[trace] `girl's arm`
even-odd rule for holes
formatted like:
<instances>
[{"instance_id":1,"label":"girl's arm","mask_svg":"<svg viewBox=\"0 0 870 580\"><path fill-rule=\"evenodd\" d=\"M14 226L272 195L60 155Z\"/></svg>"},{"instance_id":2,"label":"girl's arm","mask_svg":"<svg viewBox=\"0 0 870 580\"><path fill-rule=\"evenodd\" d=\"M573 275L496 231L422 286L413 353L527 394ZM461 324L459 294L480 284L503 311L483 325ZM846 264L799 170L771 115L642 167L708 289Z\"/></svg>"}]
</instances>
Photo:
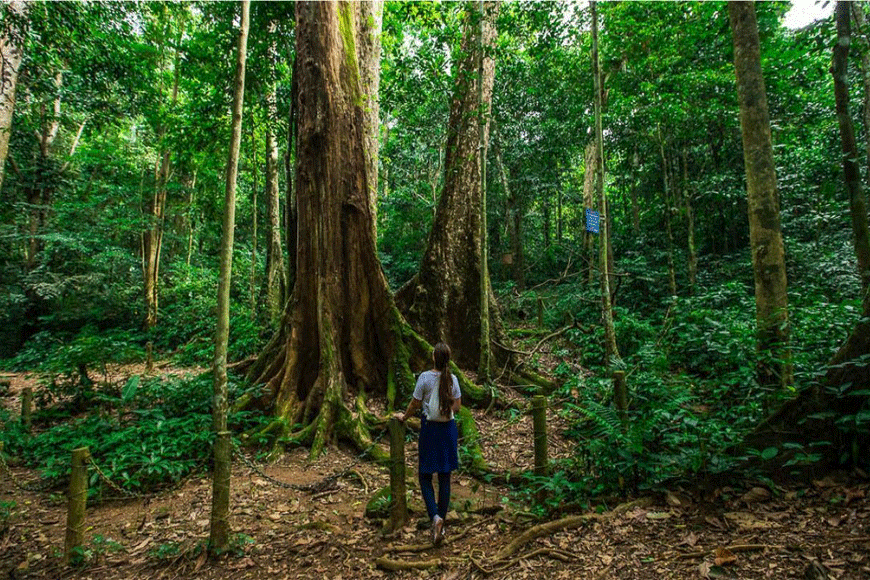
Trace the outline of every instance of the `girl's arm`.
<instances>
[{"instance_id":1,"label":"girl's arm","mask_svg":"<svg viewBox=\"0 0 870 580\"><path fill-rule=\"evenodd\" d=\"M396 417L399 421L403 422L409 417L414 415L422 406L422 401L412 397L405 412L397 414Z\"/></svg>"},{"instance_id":2,"label":"girl's arm","mask_svg":"<svg viewBox=\"0 0 870 580\"><path fill-rule=\"evenodd\" d=\"M459 398L454 399L453 404L451 408L454 413L458 412L460 410L461 404L461 397Z\"/></svg>"}]
</instances>

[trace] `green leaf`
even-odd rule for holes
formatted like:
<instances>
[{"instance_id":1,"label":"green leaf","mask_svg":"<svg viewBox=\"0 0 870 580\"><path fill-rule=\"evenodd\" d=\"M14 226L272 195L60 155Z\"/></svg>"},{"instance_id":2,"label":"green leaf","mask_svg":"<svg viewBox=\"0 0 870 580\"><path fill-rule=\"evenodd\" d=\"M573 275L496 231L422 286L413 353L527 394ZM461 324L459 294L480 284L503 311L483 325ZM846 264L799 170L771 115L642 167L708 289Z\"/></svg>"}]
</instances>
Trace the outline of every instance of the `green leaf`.
<instances>
[{"instance_id":1,"label":"green leaf","mask_svg":"<svg viewBox=\"0 0 870 580\"><path fill-rule=\"evenodd\" d=\"M138 375L134 375L129 378L122 392L122 400L126 403L130 402L135 395L140 383L141 377Z\"/></svg>"},{"instance_id":2,"label":"green leaf","mask_svg":"<svg viewBox=\"0 0 870 580\"><path fill-rule=\"evenodd\" d=\"M777 447L768 447L762 451L761 456L763 460L769 460L778 455L779 451Z\"/></svg>"}]
</instances>

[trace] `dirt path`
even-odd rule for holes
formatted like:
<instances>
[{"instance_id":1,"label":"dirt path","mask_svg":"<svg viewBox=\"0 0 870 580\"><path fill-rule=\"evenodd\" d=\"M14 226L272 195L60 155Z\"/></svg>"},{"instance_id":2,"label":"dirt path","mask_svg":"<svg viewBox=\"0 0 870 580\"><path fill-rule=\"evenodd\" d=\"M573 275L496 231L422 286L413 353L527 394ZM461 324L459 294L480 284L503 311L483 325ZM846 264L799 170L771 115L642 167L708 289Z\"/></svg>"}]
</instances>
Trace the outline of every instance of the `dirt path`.
<instances>
[{"instance_id":1,"label":"dirt path","mask_svg":"<svg viewBox=\"0 0 870 580\"><path fill-rule=\"evenodd\" d=\"M316 462L310 462L304 449L294 449L262 470L269 476L292 485L308 485L353 466L354 472L338 480L335 489L314 494L278 487L242 463L235 463L232 484L232 527L239 534L234 552L219 561L206 560L201 549L208 536L211 489L207 476L193 478L177 490L146 499L106 502L88 508L86 539L92 562L85 568L66 570L59 565L59 552L63 547L66 508L63 493L32 493L17 489L9 475L0 471L0 503L11 513L5 526L0 520L0 578L31 579L201 579L205 580L327 578L334 579L405 578L590 579L727 578L758 579L803 578L870 579L870 484L852 479L829 477L802 488L778 489L772 494L750 489L720 489L703 501L681 490L648 499L651 505L637 506L614 515L592 516L523 543L507 559L496 561L494 556L539 522L531 520L508 490L479 482L460 472L456 476L447 539L440 547L431 547L415 477L416 443L407 448L412 523L394 537L383 537L380 521L365 518L365 505L378 488L388 485L388 472L379 466L361 461L347 450L332 449ZM532 460L530 419L524 415L476 413L484 438L486 459L503 469L528 468ZM559 435L565 426L551 413L551 450L556 457L571 453L571 446ZM435 564L426 569L393 571L375 564L380 557L401 564ZM23 482L35 479L33 472L13 466L12 473ZM817 576L804 576L814 561L822 567Z\"/></svg>"}]
</instances>

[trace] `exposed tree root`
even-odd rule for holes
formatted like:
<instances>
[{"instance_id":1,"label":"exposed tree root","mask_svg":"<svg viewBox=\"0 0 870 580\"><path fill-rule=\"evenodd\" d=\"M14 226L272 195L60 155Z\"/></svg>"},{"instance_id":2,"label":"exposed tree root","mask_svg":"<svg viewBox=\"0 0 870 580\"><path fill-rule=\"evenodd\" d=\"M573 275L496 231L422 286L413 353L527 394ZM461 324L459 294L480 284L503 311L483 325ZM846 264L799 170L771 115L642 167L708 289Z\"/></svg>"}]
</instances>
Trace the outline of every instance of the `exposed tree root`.
<instances>
[{"instance_id":1,"label":"exposed tree root","mask_svg":"<svg viewBox=\"0 0 870 580\"><path fill-rule=\"evenodd\" d=\"M571 516L532 527L524 532L496 554L493 559L497 562L505 559L512 555L522 546L536 538L548 535L561 530L579 526L589 521L605 519L617 516L633 508L652 505L652 498L643 498L623 504L604 514L585 514L577 516Z\"/></svg>"},{"instance_id":2,"label":"exposed tree root","mask_svg":"<svg viewBox=\"0 0 870 580\"><path fill-rule=\"evenodd\" d=\"M485 574L490 574L508 569L525 559L545 555L566 562L574 560L577 555L553 548L540 548L520 557L510 558L523 546L534 539L552 534L561 530L579 526L593 520L603 520L618 516L634 508L651 506L654 501L650 498L642 498L618 506L609 512L602 514L587 514L568 517L538 525L528 529L497 553L489 562L485 562L485 556L476 559L473 552L467 557L476 569ZM447 563L459 563L459 561L440 559L410 562L381 557L374 561L379 568L396 571L425 569L442 566ZM431 544L424 545L403 545L390 547L387 551L418 552L433 548ZM462 535L454 537L453 541L459 539Z\"/></svg>"},{"instance_id":3,"label":"exposed tree root","mask_svg":"<svg viewBox=\"0 0 870 580\"><path fill-rule=\"evenodd\" d=\"M448 564L457 564L462 562L460 560L444 558L409 562L380 557L375 560L376 566L383 569L393 571L416 570L421 570L425 569L443 567Z\"/></svg>"}]
</instances>

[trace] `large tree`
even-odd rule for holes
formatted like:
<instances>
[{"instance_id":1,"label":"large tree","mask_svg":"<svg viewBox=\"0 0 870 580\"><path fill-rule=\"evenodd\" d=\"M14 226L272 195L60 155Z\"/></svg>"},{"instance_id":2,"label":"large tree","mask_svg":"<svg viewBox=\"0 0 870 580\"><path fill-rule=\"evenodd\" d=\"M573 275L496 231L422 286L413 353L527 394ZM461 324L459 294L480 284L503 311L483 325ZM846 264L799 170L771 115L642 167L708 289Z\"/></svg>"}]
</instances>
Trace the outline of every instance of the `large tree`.
<instances>
[{"instance_id":1,"label":"large tree","mask_svg":"<svg viewBox=\"0 0 870 580\"><path fill-rule=\"evenodd\" d=\"M227 548L230 533L229 510L231 467L231 455L230 434L227 430L227 358L230 311L230 290L235 222L236 189L241 138L250 7L250 0L242 0L233 94L231 132L225 178L225 202L220 255L220 270L217 301L217 318L213 367L213 429L215 433L212 508L210 522L210 549L219 553Z\"/></svg>"},{"instance_id":2,"label":"large tree","mask_svg":"<svg viewBox=\"0 0 870 580\"><path fill-rule=\"evenodd\" d=\"M413 383L412 367L419 370L429 363L431 348L407 326L396 307L376 253L374 219L370 198L374 176L370 162L372 142L366 138L365 106L373 89L363 82L362 44L358 38L363 8L360 2L301 2L296 7L296 45L298 68L298 128L295 178L298 232L295 285L280 327L250 371L251 379L264 387L261 395L250 402L271 408L278 419L267 429L311 446L312 457L320 453L324 445L343 438L364 449L370 446L368 428L378 420L365 404L368 395L386 396L388 409L394 407L397 396L407 394ZM472 400L476 394L471 385L463 380L463 390Z\"/></svg>"},{"instance_id":3,"label":"large tree","mask_svg":"<svg viewBox=\"0 0 870 580\"><path fill-rule=\"evenodd\" d=\"M18 73L23 54L25 23L27 4L21 0L13 0L2 5L3 21L0 42L0 187L2 187L4 167L7 155L15 102L15 96Z\"/></svg>"},{"instance_id":4,"label":"large tree","mask_svg":"<svg viewBox=\"0 0 870 580\"><path fill-rule=\"evenodd\" d=\"M495 68L492 46L496 35L495 22L499 6L493 2L487 2L481 15L476 3L468 3L464 33L448 125L444 184L419 272L397 292L397 302L408 320L429 341L446 341L453 348L455 359L464 367L478 367L482 349L490 346L481 344L481 324L491 320L492 337L499 337L497 309L494 300L488 300L491 290L482 259L482 243L481 218L485 209L481 203L482 162L488 137L489 117Z\"/></svg>"},{"instance_id":5,"label":"large tree","mask_svg":"<svg viewBox=\"0 0 870 580\"><path fill-rule=\"evenodd\" d=\"M833 76L836 108L841 140L843 172L849 201L852 222L853 242L863 289L866 294L870 285L870 240L868 226L867 206L858 163L859 155L852 119L849 110L848 59L851 41L850 3L839 0L836 7L837 42L834 47L831 72ZM861 12L859 7L855 13Z\"/></svg>"},{"instance_id":6,"label":"large tree","mask_svg":"<svg viewBox=\"0 0 870 580\"><path fill-rule=\"evenodd\" d=\"M789 326L787 284L783 241L780 223L779 203L767 99L761 65L760 46L754 2L730 1L728 5L734 48L734 60L742 133L749 215L750 239L755 285L758 367L758 382L764 387L781 388L791 383L792 375L789 348Z\"/></svg>"}]
</instances>

